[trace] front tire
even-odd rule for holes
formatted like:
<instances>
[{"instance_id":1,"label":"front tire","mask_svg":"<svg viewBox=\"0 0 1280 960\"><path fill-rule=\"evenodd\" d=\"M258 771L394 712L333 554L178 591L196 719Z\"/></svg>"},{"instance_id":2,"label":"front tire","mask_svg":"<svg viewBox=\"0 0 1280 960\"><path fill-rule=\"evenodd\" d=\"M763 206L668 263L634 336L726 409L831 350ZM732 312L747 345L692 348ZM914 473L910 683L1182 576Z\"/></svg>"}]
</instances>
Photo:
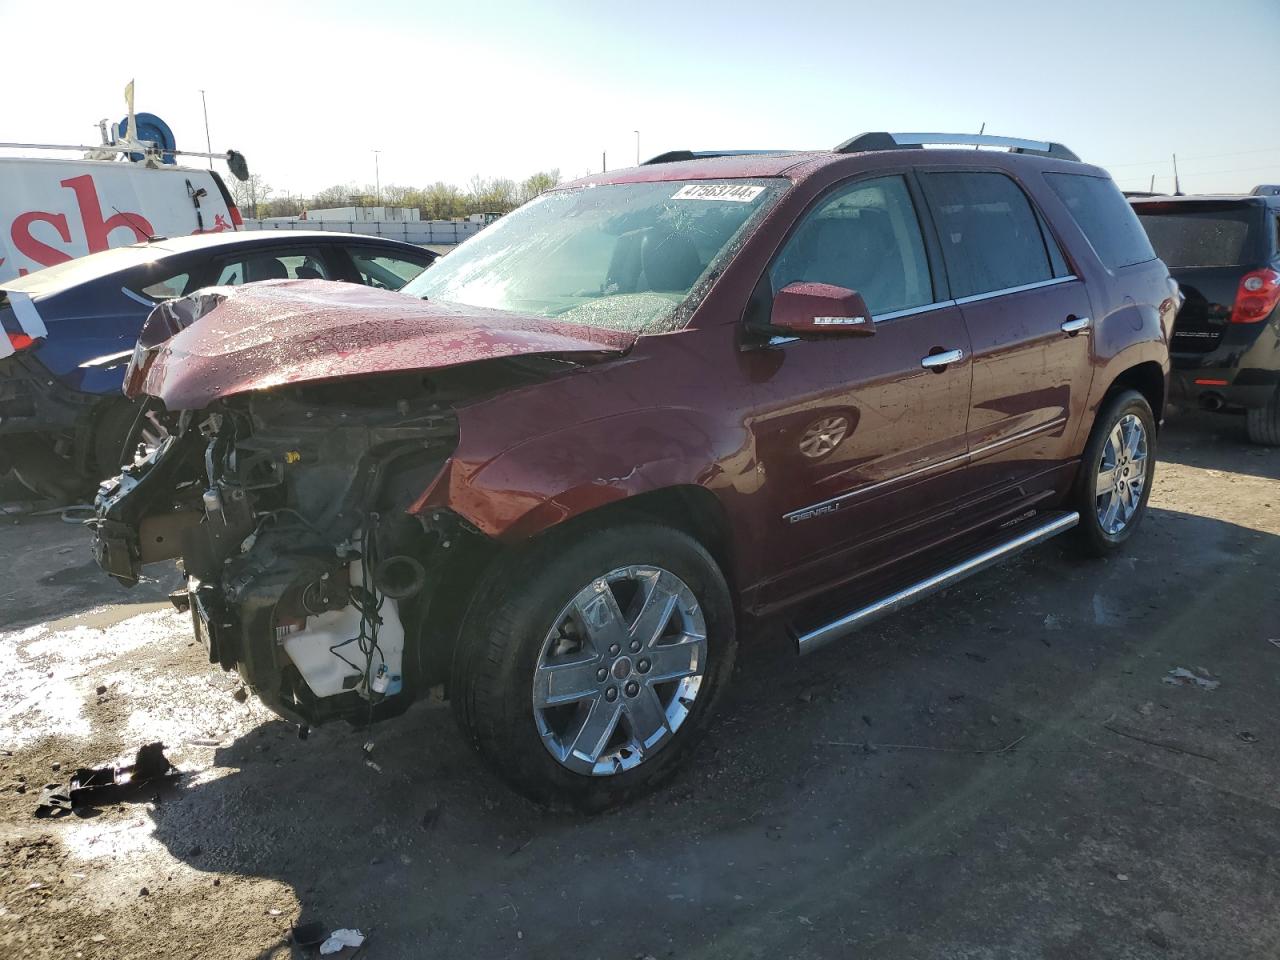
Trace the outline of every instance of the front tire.
<instances>
[{"instance_id":1,"label":"front tire","mask_svg":"<svg viewBox=\"0 0 1280 960\"><path fill-rule=\"evenodd\" d=\"M500 559L485 576L464 619L452 674L451 697L461 730L487 763L516 790L537 802L595 812L632 799L660 784L676 771L706 727L714 705L731 672L736 649L733 607L725 578L708 552L688 534L653 523L634 522L555 532Z\"/></svg>"},{"instance_id":2,"label":"front tire","mask_svg":"<svg viewBox=\"0 0 1280 960\"><path fill-rule=\"evenodd\" d=\"M1124 390L1107 399L1100 410L1084 452L1073 496L1074 508L1079 511L1078 540L1084 552L1092 556L1105 557L1119 550L1135 532L1145 514L1155 470L1155 426L1150 404L1135 390Z\"/></svg>"}]
</instances>

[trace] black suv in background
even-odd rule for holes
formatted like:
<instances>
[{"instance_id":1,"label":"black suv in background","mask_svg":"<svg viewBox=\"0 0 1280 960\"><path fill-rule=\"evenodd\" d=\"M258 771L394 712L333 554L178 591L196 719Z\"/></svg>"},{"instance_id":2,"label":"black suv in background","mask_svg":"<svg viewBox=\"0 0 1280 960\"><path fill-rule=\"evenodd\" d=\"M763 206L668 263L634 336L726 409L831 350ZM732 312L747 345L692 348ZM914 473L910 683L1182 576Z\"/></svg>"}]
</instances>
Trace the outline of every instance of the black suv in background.
<instances>
[{"instance_id":1,"label":"black suv in background","mask_svg":"<svg viewBox=\"0 0 1280 960\"><path fill-rule=\"evenodd\" d=\"M1255 443L1280 446L1280 196L1260 195L1247 196L1174 196L1131 201L1157 252L1180 285L1186 300L1177 315L1171 345L1173 369L1170 399L1197 403L1210 410L1246 411L1248 436Z\"/></svg>"}]
</instances>

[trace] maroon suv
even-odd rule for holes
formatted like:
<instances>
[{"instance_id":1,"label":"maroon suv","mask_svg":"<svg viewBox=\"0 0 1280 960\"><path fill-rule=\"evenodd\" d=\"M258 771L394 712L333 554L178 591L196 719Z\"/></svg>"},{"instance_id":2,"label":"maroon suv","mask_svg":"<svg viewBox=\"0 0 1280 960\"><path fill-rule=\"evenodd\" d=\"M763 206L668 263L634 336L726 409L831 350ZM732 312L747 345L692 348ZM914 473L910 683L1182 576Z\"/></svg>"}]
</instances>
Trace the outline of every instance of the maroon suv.
<instances>
[{"instance_id":1,"label":"maroon suv","mask_svg":"<svg viewBox=\"0 0 1280 960\"><path fill-rule=\"evenodd\" d=\"M100 491L94 553L106 571L128 585L148 562L180 556L195 631L210 655L282 715L310 724L338 717L361 723L394 715L442 683L466 735L502 777L531 797L594 809L636 794L676 768L702 730L730 676L738 638L763 617L786 620L803 654L931 591L1071 527L1092 553L1116 550L1140 523L1150 489L1178 290L1113 181L1056 143L873 133L826 152L676 155L560 187L501 220L395 293L303 280L210 289L155 310L137 347L126 387L170 419L172 434ZM969 150L923 149L934 141L971 144Z\"/></svg>"}]
</instances>

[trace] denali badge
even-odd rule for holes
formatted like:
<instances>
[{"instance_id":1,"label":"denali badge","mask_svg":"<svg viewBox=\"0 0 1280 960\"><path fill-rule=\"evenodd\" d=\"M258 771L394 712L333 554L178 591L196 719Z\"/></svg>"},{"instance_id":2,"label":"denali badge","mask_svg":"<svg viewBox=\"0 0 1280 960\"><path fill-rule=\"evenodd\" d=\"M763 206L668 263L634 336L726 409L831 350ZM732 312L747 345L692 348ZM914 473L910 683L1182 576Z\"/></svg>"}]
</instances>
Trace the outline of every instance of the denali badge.
<instances>
[{"instance_id":1,"label":"denali badge","mask_svg":"<svg viewBox=\"0 0 1280 960\"><path fill-rule=\"evenodd\" d=\"M822 515L832 513L838 510L840 505L837 503L829 503L788 515L789 522L794 523L813 518Z\"/></svg>"},{"instance_id":2,"label":"denali badge","mask_svg":"<svg viewBox=\"0 0 1280 960\"><path fill-rule=\"evenodd\" d=\"M849 317L818 316L813 318L814 325L858 325L867 323L867 319L863 316Z\"/></svg>"}]
</instances>

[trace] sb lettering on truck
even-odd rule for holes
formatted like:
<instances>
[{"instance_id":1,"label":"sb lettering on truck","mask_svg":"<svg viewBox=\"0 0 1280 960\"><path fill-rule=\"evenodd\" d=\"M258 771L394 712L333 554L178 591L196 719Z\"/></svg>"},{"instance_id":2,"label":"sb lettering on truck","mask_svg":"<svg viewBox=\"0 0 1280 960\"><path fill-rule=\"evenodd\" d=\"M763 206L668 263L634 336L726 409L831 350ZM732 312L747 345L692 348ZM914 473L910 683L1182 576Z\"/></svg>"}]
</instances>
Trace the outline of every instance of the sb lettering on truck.
<instances>
[{"instance_id":1,"label":"sb lettering on truck","mask_svg":"<svg viewBox=\"0 0 1280 960\"><path fill-rule=\"evenodd\" d=\"M0 189L0 281L113 247L145 241L154 236L177 236L234 229L218 189L213 184L201 185L204 210L200 209L189 171L157 171L119 165L104 169L96 162L92 172L66 177L77 164L60 161L13 161L8 162Z\"/></svg>"}]
</instances>

